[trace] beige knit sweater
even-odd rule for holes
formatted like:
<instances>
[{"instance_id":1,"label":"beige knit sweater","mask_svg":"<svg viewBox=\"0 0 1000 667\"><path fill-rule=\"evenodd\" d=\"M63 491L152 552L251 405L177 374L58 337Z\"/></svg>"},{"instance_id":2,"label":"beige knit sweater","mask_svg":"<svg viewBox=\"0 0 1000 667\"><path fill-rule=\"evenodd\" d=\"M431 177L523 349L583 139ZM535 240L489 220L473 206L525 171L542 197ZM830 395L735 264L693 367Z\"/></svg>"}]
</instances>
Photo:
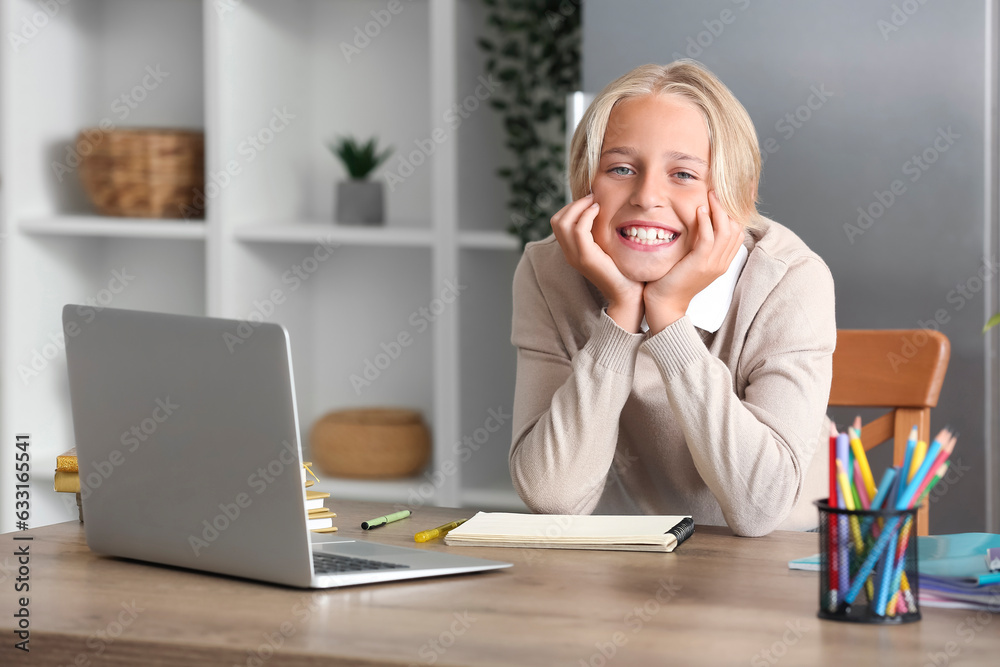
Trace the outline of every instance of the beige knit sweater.
<instances>
[{"instance_id":1,"label":"beige knit sweater","mask_svg":"<svg viewBox=\"0 0 1000 667\"><path fill-rule=\"evenodd\" d=\"M528 245L515 273L512 341L518 351L510 468L515 489L532 510L539 513L692 514L697 525L729 525L738 535L759 536L777 529L801 530L817 526L817 511L810 501L827 495L828 402L836 335L833 277L824 262L789 229L767 220L762 230L747 234L748 257L723 324L715 334L694 327L686 316L654 336L626 332L606 315L603 295L567 263L554 236Z\"/></svg>"}]
</instances>

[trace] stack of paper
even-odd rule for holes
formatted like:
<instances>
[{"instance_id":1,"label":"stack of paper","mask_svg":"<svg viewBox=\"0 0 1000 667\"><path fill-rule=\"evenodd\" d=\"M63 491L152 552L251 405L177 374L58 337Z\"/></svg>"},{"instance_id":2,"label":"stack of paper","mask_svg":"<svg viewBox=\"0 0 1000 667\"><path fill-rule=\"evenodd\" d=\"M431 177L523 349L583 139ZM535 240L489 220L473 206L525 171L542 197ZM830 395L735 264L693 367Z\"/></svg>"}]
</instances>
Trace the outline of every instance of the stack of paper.
<instances>
[{"instance_id":1,"label":"stack of paper","mask_svg":"<svg viewBox=\"0 0 1000 667\"><path fill-rule=\"evenodd\" d=\"M919 602L925 606L954 607L1000 611L1000 574L991 572L988 558L989 550L1000 547L1000 535L985 533L964 533L951 535L920 537L918 541L919 565Z\"/></svg>"}]
</instances>

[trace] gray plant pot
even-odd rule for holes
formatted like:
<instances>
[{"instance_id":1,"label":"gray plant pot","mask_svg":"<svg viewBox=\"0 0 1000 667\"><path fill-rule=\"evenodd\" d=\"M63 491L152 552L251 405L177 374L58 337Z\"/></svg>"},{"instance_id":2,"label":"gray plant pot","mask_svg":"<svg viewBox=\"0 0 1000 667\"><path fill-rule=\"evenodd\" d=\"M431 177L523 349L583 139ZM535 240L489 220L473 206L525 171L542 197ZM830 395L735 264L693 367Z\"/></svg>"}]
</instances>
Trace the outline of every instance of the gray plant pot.
<instances>
[{"instance_id":1,"label":"gray plant pot","mask_svg":"<svg viewBox=\"0 0 1000 667\"><path fill-rule=\"evenodd\" d=\"M335 222L342 224L378 225L384 223L384 200L383 183L379 181L370 181L350 180L337 183Z\"/></svg>"}]
</instances>

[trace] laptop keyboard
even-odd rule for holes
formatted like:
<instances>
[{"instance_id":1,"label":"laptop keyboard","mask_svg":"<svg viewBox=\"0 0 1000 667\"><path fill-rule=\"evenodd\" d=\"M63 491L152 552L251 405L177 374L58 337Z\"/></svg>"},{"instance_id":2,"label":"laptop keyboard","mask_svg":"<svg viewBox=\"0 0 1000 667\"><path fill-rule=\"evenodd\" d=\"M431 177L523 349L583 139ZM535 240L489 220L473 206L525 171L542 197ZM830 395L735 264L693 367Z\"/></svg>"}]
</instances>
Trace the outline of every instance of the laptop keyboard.
<instances>
[{"instance_id":1,"label":"laptop keyboard","mask_svg":"<svg viewBox=\"0 0 1000 667\"><path fill-rule=\"evenodd\" d=\"M350 573L382 570L407 569L411 566L381 561L377 561L343 555L320 552L313 552L313 561L314 571L316 575L342 573Z\"/></svg>"}]
</instances>

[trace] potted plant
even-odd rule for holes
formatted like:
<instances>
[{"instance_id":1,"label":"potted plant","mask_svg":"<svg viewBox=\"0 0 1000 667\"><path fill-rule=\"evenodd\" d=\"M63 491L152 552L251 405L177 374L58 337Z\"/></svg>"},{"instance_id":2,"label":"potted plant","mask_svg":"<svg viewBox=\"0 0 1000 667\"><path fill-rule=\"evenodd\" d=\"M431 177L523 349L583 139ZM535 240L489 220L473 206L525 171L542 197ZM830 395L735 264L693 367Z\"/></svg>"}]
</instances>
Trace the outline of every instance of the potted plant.
<instances>
[{"instance_id":1,"label":"potted plant","mask_svg":"<svg viewBox=\"0 0 1000 667\"><path fill-rule=\"evenodd\" d=\"M381 182L367 180L368 176L392 154L392 147L380 152L377 147L377 140L373 137L363 145L352 137L341 137L336 142L329 144L329 148L342 162L351 180L337 183L335 221L344 224L381 224L384 220L384 197L383 186Z\"/></svg>"}]
</instances>

